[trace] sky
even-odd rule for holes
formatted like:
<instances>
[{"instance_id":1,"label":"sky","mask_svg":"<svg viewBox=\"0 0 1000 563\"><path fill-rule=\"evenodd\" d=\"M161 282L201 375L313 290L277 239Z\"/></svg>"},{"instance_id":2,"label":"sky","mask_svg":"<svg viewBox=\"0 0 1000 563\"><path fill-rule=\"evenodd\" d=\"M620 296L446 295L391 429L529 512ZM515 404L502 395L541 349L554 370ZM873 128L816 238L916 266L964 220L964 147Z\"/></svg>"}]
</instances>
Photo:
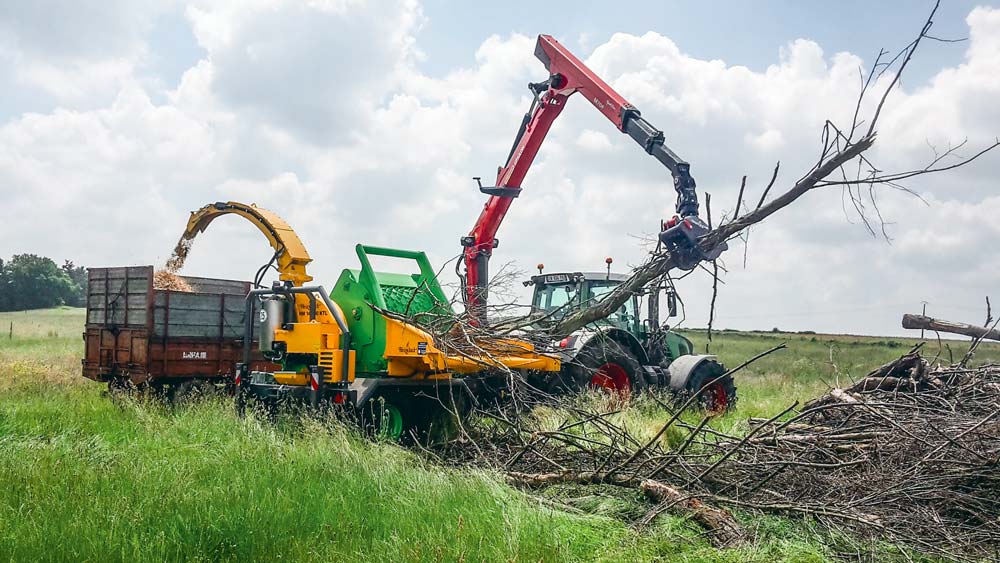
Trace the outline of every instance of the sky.
<instances>
[{"instance_id":1,"label":"sky","mask_svg":"<svg viewBox=\"0 0 1000 563\"><path fill-rule=\"evenodd\" d=\"M356 243L424 250L443 270L442 281L454 288L453 260L484 201L471 177L490 178L506 154L530 98L525 84L546 78L545 68L533 55L536 34L554 34L665 133L668 145L690 162L702 197L711 192L715 219L732 213L743 174L750 197L759 197L777 161L782 169L771 195L786 189L812 165L820 148L820 130L826 119L848 125L864 74L881 48L896 51L914 38L932 5L925 1L846 2L633 2L608 11L607 3L531 2L477 3L452 0L178 0L0 1L0 203L0 258L28 252L89 266L163 264L193 209L218 200L250 201L279 213L297 230L314 260L309 271L330 287L343 267L357 268ZM736 240L723 257L715 327L903 335L899 317L927 305L928 314L977 324L984 320L986 295L1000 303L1000 150L956 171L910 181L911 194L885 188L875 194L888 236L870 235L838 187L816 191L752 229L748 244ZM642 262L661 219L673 213L674 195L668 173L581 98L574 97L553 127L499 233L492 267L531 274L541 261L549 272L600 270L609 256L619 272ZM949 147L968 141L957 153L967 157L1000 136L1000 6L995 2L945 1L934 21L933 35L958 42L927 42L888 99L870 156L883 171L918 169ZM261 234L241 218L224 217L198 238L183 274L247 280L272 254ZM683 327L706 326L712 278L701 270L677 283L684 303Z\"/></svg>"}]
</instances>

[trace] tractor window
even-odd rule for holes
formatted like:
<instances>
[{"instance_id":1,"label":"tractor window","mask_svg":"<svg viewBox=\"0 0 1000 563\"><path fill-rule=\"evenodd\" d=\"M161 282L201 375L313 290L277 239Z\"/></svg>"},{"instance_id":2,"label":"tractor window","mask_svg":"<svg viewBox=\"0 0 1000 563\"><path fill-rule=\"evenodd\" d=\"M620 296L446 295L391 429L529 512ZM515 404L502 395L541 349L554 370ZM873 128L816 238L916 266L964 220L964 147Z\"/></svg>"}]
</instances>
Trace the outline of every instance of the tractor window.
<instances>
[{"instance_id":1,"label":"tractor window","mask_svg":"<svg viewBox=\"0 0 1000 563\"><path fill-rule=\"evenodd\" d=\"M549 313L560 308L567 312L578 303L578 285L574 283L569 284L557 285L547 285L536 289L533 306L538 310L545 313ZM557 317L562 315L556 314Z\"/></svg>"},{"instance_id":2,"label":"tractor window","mask_svg":"<svg viewBox=\"0 0 1000 563\"><path fill-rule=\"evenodd\" d=\"M636 302L634 298L630 298L615 312L606 319L613 324L625 330L632 330L637 321L636 310ZM590 282L589 301L600 301L612 292L620 283L616 281L609 281L605 282L596 281Z\"/></svg>"}]
</instances>

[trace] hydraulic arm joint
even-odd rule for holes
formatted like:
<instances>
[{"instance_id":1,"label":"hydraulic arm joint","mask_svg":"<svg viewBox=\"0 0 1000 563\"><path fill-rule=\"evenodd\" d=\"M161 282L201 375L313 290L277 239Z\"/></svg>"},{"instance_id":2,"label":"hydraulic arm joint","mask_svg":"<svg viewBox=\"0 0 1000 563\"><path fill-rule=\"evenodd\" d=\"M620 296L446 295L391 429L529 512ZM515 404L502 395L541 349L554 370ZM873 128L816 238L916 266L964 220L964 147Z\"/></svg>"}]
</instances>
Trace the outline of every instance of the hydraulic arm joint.
<instances>
[{"instance_id":1,"label":"hydraulic arm joint","mask_svg":"<svg viewBox=\"0 0 1000 563\"><path fill-rule=\"evenodd\" d=\"M699 207L696 191L696 183L690 172L690 164L683 160L666 145L663 132L657 129L642 117L639 111L633 108L623 109L622 130L640 145L647 152L668 168L672 175L674 188L677 193L676 213L681 217L697 216Z\"/></svg>"}]
</instances>

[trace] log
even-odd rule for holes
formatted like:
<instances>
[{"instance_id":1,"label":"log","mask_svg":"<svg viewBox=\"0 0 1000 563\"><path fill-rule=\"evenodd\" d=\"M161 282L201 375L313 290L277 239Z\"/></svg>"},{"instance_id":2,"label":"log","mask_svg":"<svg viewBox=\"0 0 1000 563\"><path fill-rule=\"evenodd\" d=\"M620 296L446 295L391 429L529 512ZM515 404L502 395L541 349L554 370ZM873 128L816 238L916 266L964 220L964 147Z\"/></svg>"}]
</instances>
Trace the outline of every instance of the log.
<instances>
[{"instance_id":1,"label":"log","mask_svg":"<svg viewBox=\"0 0 1000 563\"><path fill-rule=\"evenodd\" d=\"M650 479L639 479L589 471L563 471L547 473L536 473L508 472L507 477L515 483L534 488L544 487L560 483L572 483L581 485L604 484L627 488L639 489L647 498L668 506L670 511L681 516L688 517L706 530L713 545L720 548L734 546L746 540L748 536L745 530L729 512L709 505L685 492L662 482Z\"/></svg>"},{"instance_id":2,"label":"log","mask_svg":"<svg viewBox=\"0 0 1000 563\"><path fill-rule=\"evenodd\" d=\"M729 512L709 505L696 498L692 498L678 489L658 481L647 479L640 483L640 489L649 499L669 504L674 511L682 513L710 532L710 540L715 547L720 548L737 546L748 538L745 530Z\"/></svg>"},{"instance_id":3,"label":"log","mask_svg":"<svg viewBox=\"0 0 1000 563\"><path fill-rule=\"evenodd\" d=\"M974 338L985 339L1000 341L1000 330L957 322L938 319L922 315L912 314L904 314L902 318L902 327L908 329L923 329L962 335Z\"/></svg>"}]
</instances>

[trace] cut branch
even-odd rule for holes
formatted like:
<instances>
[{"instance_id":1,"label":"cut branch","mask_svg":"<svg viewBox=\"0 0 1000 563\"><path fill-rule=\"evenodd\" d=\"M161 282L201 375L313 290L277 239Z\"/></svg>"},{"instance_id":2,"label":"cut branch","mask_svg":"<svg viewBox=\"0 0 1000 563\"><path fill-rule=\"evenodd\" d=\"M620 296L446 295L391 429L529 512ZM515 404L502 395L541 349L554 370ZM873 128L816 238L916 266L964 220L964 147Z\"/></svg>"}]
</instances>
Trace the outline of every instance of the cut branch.
<instances>
[{"instance_id":1,"label":"cut branch","mask_svg":"<svg viewBox=\"0 0 1000 563\"><path fill-rule=\"evenodd\" d=\"M562 472L531 474L533 473L510 472L506 475L512 482L529 487L536 488L565 483L585 485L604 484L640 490L647 498L664 504L674 514L689 518L709 532L712 543L717 547L733 547L745 541L748 536L745 530L729 512L709 505L695 496L657 480L619 477L598 472L583 472L563 471Z\"/></svg>"},{"instance_id":2,"label":"cut branch","mask_svg":"<svg viewBox=\"0 0 1000 563\"><path fill-rule=\"evenodd\" d=\"M958 322L939 319L921 315L913 314L904 314L902 318L902 327L908 329L923 329L962 335L974 338L993 340L1000 341L1000 330Z\"/></svg>"}]
</instances>

